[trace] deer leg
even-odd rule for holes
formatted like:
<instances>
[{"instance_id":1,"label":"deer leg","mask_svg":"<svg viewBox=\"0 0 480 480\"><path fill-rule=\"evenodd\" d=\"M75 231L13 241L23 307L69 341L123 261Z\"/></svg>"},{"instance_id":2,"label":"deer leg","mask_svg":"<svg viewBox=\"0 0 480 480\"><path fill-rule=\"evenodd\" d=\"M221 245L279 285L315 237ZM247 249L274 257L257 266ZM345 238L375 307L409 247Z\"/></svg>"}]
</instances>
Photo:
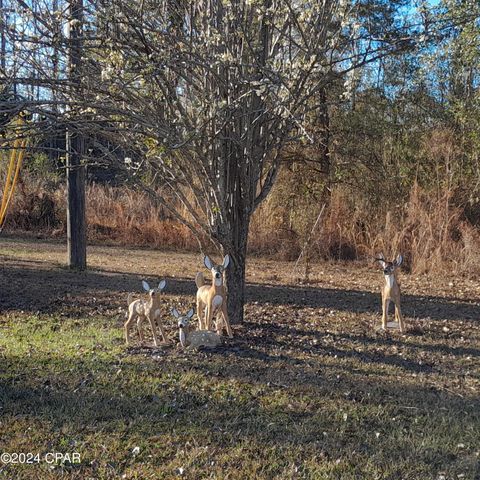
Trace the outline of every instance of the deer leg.
<instances>
[{"instance_id":1,"label":"deer leg","mask_svg":"<svg viewBox=\"0 0 480 480\"><path fill-rule=\"evenodd\" d=\"M228 316L226 301L222 305L222 311L223 321L225 325L229 338L232 338L233 336Z\"/></svg>"},{"instance_id":2,"label":"deer leg","mask_svg":"<svg viewBox=\"0 0 480 480\"><path fill-rule=\"evenodd\" d=\"M168 343L168 340L166 338L162 323L159 321L158 320L157 324L161 333L162 338L163 342L164 343Z\"/></svg>"},{"instance_id":3,"label":"deer leg","mask_svg":"<svg viewBox=\"0 0 480 480\"><path fill-rule=\"evenodd\" d=\"M129 312L129 316L127 320L124 325L125 339L127 347L128 346L130 342L129 330L133 322L135 317L135 313L132 311L133 312Z\"/></svg>"},{"instance_id":4,"label":"deer leg","mask_svg":"<svg viewBox=\"0 0 480 480\"><path fill-rule=\"evenodd\" d=\"M395 317L399 324L400 332L403 333L405 332L404 321L402 316L400 304L400 300L398 300L395 304Z\"/></svg>"},{"instance_id":5,"label":"deer leg","mask_svg":"<svg viewBox=\"0 0 480 480\"><path fill-rule=\"evenodd\" d=\"M382 300L382 306L383 310L382 315L382 329L385 330L387 329L387 325L388 309L390 301L385 297L383 297Z\"/></svg>"},{"instance_id":6,"label":"deer leg","mask_svg":"<svg viewBox=\"0 0 480 480\"><path fill-rule=\"evenodd\" d=\"M139 316L137 320L137 328L140 341L140 342L143 346L144 340L143 333L142 331L143 317L141 317Z\"/></svg>"},{"instance_id":7,"label":"deer leg","mask_svg":"<svg viewBox=\"0 0 480 480\"><path fill-rule=\"evenodd\" d=\"M224 321L223 312L222 310L222 315L220 315L220 310L216 310L215 321L215 330L217 334L217 335L221 336L223 333L224 325Z\"/></svg>"},{"instance_id":8,"label":"deer leg","mask_svg":"<svg viewBox=\"0 0 480 480\"><path fill-rule=\"evenodd\" d=\"M211 304L207 304L206 306L205 321L205 329L210 331L212 322L213 316L213 309Z\"/></svg>"},{"instance_id":9,"label":"deer leg","mask_svg":"<svg viewBox=\"0 0 480 480\"><path fill-rule=\"evenodd\" d=\"M221 336L222 335L224 322L223 321L223 316L221 317L220 318L218 314L215 321L215 328L217 335Z\"/></svg>"},{"instance_id":10,"label":"deer leg","mask_svg":"<svg viewBox=\"0 0 480 480\"><path fill-rule=\"evenodd\" d=\"M198 299L197 300L197 314L199 325L199 330L203 330L204 329L205 311L203 303Z\"/></svg>"},{"instance_id":11,"label":"deer leg","mask_svg":"<svg viewBox=\"0 0 480 480\"><path fill-rule=\"evenodd\" d=\"M152 329L154 341L154 344L157 348L159 343L156 330L156 322L152 311L152 313L148 315L148 319L150 323Z\"/></svg>"}]
</instances>

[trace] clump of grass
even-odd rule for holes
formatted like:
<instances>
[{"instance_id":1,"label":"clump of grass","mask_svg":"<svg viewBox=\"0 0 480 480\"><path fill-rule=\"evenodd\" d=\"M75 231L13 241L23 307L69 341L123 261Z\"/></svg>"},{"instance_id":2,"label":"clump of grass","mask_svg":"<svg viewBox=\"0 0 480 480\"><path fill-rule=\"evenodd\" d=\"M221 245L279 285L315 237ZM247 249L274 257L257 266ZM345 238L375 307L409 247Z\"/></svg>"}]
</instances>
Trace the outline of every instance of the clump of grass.
<instances>
[{"instance_id":1,"label":"clump of grass","mask_svg":"<svg viewBox=\"0 0 480 480\"><path fill-rule=\"evenodd\" d=\"M404 255L406 267L415 273L437 272L458 274L467 273L480 273L480 232L463 218L462 209L455 205L452 200L453 192L445 191L438 195L427 192L415 184L406 203L376 214L351 202L342 191L334 193L325 218L317 238L318 252L324 258L350 259L355 258L371 258L381 251L387 256L393 258L399 251Z\"/></svg>"},{"instance_id":2,"label":"clump of grass","mask_svg":"<svg viewBox=\"0 0 480 480\"><path fill-rule=\"evenodd\" d=\"M164 208L153 202L146 194L123 188L117 188L95 184L90 184L87 190L87 204L88 234L90 239L97 241L103 241L108 240L127 245L191 249L197 248L198 244L189 230L183 225L173 219Z\"/></svg>"}]
</instances>

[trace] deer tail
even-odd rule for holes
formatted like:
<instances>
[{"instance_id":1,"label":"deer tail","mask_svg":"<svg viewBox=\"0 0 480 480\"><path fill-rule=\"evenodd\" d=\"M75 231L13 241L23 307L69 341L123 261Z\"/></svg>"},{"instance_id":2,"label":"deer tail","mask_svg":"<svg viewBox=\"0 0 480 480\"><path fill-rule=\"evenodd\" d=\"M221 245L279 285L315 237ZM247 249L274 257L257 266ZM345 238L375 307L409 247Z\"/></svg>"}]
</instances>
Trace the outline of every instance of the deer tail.
<instances>
[{"instance_id":1,"label":"deer tail","mask_svg":"<svg viewBox=\"0 0 480 480\"><path fill-rule=\"evenodd\" d=\"M133 299L133 295L132 293L128 293L127 300L127 305L130 305L131 304Z\"/></svg>"},{"instance_id":2,"label":"deer tail","mask_svg":"<svg viewBox=\"0 0 480 480\"><path fill-rule=\"evenodd\" d=\"M205 281L204 276L202 272L198 272L195 277L195 281L197 288L199 288L205 285Z\"/></svg>"}]
</instances>

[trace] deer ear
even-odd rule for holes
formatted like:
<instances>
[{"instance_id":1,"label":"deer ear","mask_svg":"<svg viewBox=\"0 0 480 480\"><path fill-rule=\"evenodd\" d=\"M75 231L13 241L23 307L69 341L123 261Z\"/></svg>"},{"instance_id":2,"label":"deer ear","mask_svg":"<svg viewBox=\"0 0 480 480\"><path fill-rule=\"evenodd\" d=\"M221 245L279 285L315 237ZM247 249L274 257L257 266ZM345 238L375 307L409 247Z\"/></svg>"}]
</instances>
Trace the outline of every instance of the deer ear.
<instances>
[{"instance_id":1,"label":"deer ear","mask_svg":"<svg viewBox=\"0 0 480 480\"><path fill-rule=\"evenodd\" d=\"M171 312L174 317L178 319L180 316L179 312L175 309L177 308L172 308Z\"/></svg>"},{"instance_id":2,"label":"deer ear","mask_svg":"<svg viewBox=\"0 0 480 480\"><path fill-rule=\"evenodd\" d=\"M225 256L223 260L223 265L222 265L225 270L229 264L230 260L230 258L228 254L226 255Z\"/></svg>"},{"instance_id":3,"label":"deer ear","mask_svg":"<svg viewBox=\"0 0 480 480\"><path fill-rule=\"evenodd\" d=\"M402 264L403 260L403 256L400 254L399 254L396 259L395 261L395 265L398 266L400 266Z\"/></svg>"},{"instance_id":4,"label":"deer ear","mask_svg":"<svg viewBox=\"0 0 480 480\"><path fill-rule=\"evenodd\" d=\"M378 257L376 257L383 269L384 267L385 269L386 264L384 260L384 256L383 253L381 253L376 256Z\"/></svg>"},{"instance_id":5,"label":"deer ear","mask_svg":"<svg viewBox=\"0 0 480 480\"><path fill-rule=\"evenodd\" d=\"M148 283L144 279L142 282L143 289L146 291L150 291L150 287Z\"/></svg>"},{"instance_id":6,"label":"deer ear","mask_svg":"<svg viewBox=\"0 0 480 480\"><path fill-rule=\"evenodd\" d=\"M209 257L207 256L205 256L204 259L204 264L208 270L211 270L213 267L213 265Z\"/></svg>"},{"instance_id":7,"label":"deer ear","mask_svg":"<svg viewBox=\"0 0 480 480\"><path fill-rule=\"evenodd\" d=\"M163 290L164 289L166 285L166 282L167 281L163 280L159 282L158 287L159 290Z\"/></svg>"},{"instance_id":8,"label":"deer ear","mask_svg":"<svg viewBox=\"0 0 480 480\"><path fill-rule=\"evenodd\" d=\"M193 317L194 313L194 310L192 309L190 309L186 315L189 319Z\"/></svg>"}]
</instances>

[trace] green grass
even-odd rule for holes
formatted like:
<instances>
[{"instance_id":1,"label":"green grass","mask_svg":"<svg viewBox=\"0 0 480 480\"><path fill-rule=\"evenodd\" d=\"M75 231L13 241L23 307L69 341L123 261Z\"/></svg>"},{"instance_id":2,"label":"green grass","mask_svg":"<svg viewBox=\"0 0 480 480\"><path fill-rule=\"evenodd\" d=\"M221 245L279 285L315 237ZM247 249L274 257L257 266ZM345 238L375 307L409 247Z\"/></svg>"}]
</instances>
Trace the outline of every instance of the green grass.
<instances>
[{"instance_id":1,"label":"green grass","mask_svg":"<svg viewBox=\"0 0 480 480\"><path fill-rule=\"evenodd\" d=\"M247 355L231 350L211 353L179 351L173 348L157 352L128 352L124 349L120 324L104 318L82 318L73 320L52 316L33 316L15 313L0 319L0 450L10 452L31 452L43 455L47 452L80 453L81 462L77 464L0 465L0 478L17 479L93 478L98 479L218 478L241 479L400 479L477 478L480 443L479 400L473 396L451 394L448 389L433 388L425 375L408 375L396 365L387 365L386 372L375 363L359 362L352 358L308 357L297 352L293 354Z\"/></svg>"}]
</instances>

